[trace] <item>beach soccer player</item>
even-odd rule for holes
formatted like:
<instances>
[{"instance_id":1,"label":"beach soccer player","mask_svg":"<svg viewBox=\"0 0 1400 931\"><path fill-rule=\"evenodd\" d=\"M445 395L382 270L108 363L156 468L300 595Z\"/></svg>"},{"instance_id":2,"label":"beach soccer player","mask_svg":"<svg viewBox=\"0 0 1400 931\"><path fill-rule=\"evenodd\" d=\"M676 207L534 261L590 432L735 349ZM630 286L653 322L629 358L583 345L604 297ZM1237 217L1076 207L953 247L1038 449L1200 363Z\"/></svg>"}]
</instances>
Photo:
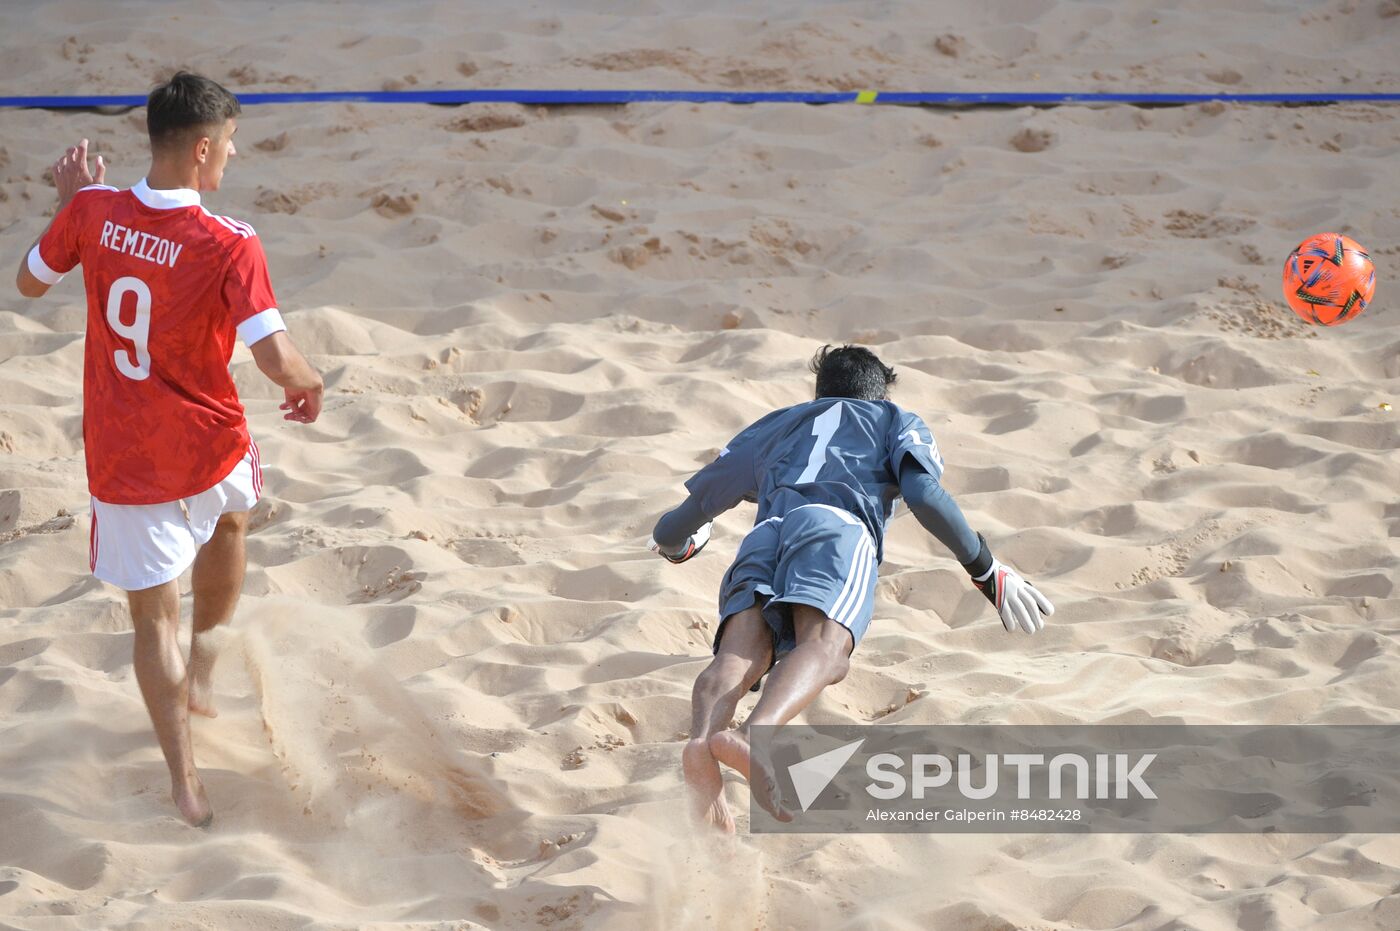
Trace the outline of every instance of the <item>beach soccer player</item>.
<instances>
[{"instance_id":1,"label":"beach soccer player","mask_svg":"<svg viewBox=\"0 0 1400 931\"><path fill-rule=\"evenodd\" d=\"M289 340L273 293L264 251L251 225L206 211L200 193L217 190L234 148L238 99L216 82L181 72L150 93L146 115L152 155L148 175L128 191L104 185L107 166L99 155L90 173L86 139L52 166L60 204L50 224L21 262L16 284L24 297L39 297L80 264L88 303L83 391L83 432L91 503L90 566L96 577L126 591L134 624L134 670L170 771L174 801L186 821L203 827L213 816L192 755L188 712L215 715L210 681L222 626L232 618L243 582L248 513L260 497L262 477L258 446L252 441L228 365L237 338L249 347L259 369L285 391L285 419L308 424L320 415L322 378ZM188 666L179 647L179 576L192 565L193 633Z\"/></svg>"},{"instance_id":2,"label":"beach soccer player","mask_svg":"<svg viewBox=\"0 0 1400 931\"><path fill-rule=\"evenodd\" d=\"M902 497L921 525L950 550L997 611L1007 632L1036 633L1054 609L1050 601L1017 573L997 560L940 483L945 464L926 422L887 399L896 374L866 347L824 347L812 361L817 399L770 413L739 433L715 459L686 482L689 498L659 519L653 534L653 548L676 564L696 556L708 542L713 520L742 501L757 501L757 517L721 584L713 660L699 676L693 690L692 725L681 763L697 816L723 830L733 831L733 818L724 800L720 762L747 778L755 800L776 819L791 820L773 773L749 752L748 727L785 724L810 704L824 688L845 678L851 653L870 625L885 528L897 499ZM728 730L739 701L767 673L769 679L744 727Z\"/></svg>"}]
</instances>

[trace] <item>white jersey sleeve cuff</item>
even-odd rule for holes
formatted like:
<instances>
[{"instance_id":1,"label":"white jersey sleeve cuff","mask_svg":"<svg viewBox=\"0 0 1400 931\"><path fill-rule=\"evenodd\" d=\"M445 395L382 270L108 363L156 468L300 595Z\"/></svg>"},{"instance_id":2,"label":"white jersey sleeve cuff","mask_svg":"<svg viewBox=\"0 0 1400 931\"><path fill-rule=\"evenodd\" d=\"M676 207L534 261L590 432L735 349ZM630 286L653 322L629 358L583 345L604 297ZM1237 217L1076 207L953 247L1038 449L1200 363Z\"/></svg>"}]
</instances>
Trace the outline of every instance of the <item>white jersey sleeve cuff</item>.
<instances>
[{"instance_id":1,"label":"white jersey sleeve cuff","mask_svg":"<svg viewBox=\"0 0 1400 931\"><path fill-rule=\"evenodd\" d=\"M277 308L270 308L243 321L237 328L238 335L245 345L250 347L257 342L273 334L287 329Z\"/></svg>"},{"instance_id":2,"label":"white jersey sleeve cuff","mask_svg":"<svg viewBox=\"0 0 1400 931\"><path fill-rule=\"evenodd\" d=\"M58 284L63 278L65 273L56 272L47 265L41 255L39 246L37 243L29 253L27 263L28 269L33 276L45 284L51 286Z\"/></svg>"}]
</instances>

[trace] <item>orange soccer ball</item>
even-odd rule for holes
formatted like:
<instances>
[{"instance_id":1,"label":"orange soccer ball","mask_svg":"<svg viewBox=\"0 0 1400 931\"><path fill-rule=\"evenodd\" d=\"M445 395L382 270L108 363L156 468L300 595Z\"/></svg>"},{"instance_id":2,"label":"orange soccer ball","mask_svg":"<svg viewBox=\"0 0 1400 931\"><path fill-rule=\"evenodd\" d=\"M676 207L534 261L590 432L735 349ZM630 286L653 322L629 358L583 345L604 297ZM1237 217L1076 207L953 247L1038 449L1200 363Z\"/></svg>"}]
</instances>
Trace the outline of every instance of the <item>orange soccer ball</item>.
<instances>
[{"instance_id":1,"label":"orange soccer ball","mask_svg":"<svg viewBox=\"0 0 1400 931\"><path fill-rule=\"evenodd\" d=\"M1372 300L1376 286L1374 265L1369 255L1357 242L1341 234L1328 232L1314 235L1303 241L1289 256L1284 267L1282 281L1285 300L1297 315L1309 323L1331 326L1346 322L1358 316Z\"/></svg>"}]
</instances>

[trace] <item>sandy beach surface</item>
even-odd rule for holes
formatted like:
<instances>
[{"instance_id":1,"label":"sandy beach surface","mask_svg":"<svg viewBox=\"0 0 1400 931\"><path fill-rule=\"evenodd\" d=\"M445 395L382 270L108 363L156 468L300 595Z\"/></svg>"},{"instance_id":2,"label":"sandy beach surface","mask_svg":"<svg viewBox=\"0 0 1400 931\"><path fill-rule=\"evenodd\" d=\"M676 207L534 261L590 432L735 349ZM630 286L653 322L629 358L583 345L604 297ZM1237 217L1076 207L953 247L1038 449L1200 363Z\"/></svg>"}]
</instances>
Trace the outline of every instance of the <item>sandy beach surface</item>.
<instances>
[{"instance_id":1,"label":"sandy beach surface","mask_svg":"<svg viewBox=\"0 0 1400 931\"><path fill-rule=\"evenodd\" d=\"M811 395L805 361L823 342L865 342L901 372L895 399L928 419L950 465L944 482L1000 556L1039 584L1059 608L1043 636L1009 638L957 564L907 516L893 523L874 622L849 674L807 713L825 723L1393 723L1400 703L1400 312L1400 110L1388 106L933 110L858 106L394 107L338 104L246 108L225 187L205 202L258 228L292 335L327 375L326 411L311 428L282 422L276 393L240 347L233 366L267 469L242 604L215 680L221 717L194 722L196 752L217 816L207 833L179 823L133 674L125 599L89 576L80 394L86 304L76 274L38 304L0 296L0 927L21 929L352 928L1251 929L1400 928L1400 838L1384 835L746 836L748 788L728 786L742 835L716 842L687 823L679 765L693 680L708 658L716 588L753 509L727 514L702 559L674 568L645 551L653 519L682 498L681 481L753 418ZM622 14L615 4L312 4L59 0L0 8L0 93L139 93L181 64L243 91L489 87L980 90L1394 91L1400 4L1330 0L1319 4L998 0L975 4L651 2ZM53 204L44 171L65 145L87 136L127 187L146 169L143 113L0 111L0 254L17 263ZM1282 258L1307 233L1339 230L1369 246L1381 279L1374 307L1344 328L1308 328L1279 299Z\"/></svg>"}]
</instances>

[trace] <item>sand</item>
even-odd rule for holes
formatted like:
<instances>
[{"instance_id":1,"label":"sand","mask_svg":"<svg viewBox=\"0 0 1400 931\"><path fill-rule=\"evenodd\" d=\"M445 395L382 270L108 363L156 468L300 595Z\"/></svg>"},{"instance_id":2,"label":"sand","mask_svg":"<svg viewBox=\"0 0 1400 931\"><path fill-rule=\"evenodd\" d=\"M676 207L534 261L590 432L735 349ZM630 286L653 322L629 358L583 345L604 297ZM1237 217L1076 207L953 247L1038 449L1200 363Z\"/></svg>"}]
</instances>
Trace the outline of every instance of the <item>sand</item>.
<instances>
[{"instance_id":1,"label":"sand","mask_svg":"<svg viewBox=\"0 0 1400 931\"><path fill-rule=\"evenodd\" d=\"M1166 110L1065 108L947 112L877 107L639 105L591 108L298 106L248 108L224 189L206 203L259 229L292 335L327 375L327 408L315 426L287 425L243 348L233 365L267 468L244 597L215 682L221 717L194 722L196 751L218 819L207 833L180 824L131 669L132 634L121 595L89 577L79 398L85 307L77 275L37 304L0 296L0 926L7 928L557 928L1348 929L1400 927L1400 839L1387 836L746 836L748 789L729 785L742 836L715 843L686 824L679 761L692 681L707 659L717 585L753 510L731 512L701 560L673 568L644 549L654 518L681 498L681 481L756 416L810 396L805 360L824 341L865 342L900 370L896 399L929 419L949 464L946 484L1001 557L1041 585L1059 609L1042 636L1009 638L954 561L906 516L893 525L874 624L848 676L806 715L826 723L1390 723L1400 702L1397 467L1400 407L1399 122L1394 107L1256 108L1213 104ZM1150 5L1021 0L929 8L872 3L766 4L763 18L710 1L653 3L623 17L613 5L463 6L60 3L8 4L0 15L2 93L143 92L162 69L184 63L242 90L494 86L1266 91L1395 89L1400 6L1384 3ZM142 114L0 112L0 254L18 260L52 201L42 173L64 145L87 135L125 187L144 174ZM1375 306L1342 329L1307 328L1278 299L1281 260L1304 235L1339 230L1369 245L1381 279Z\"/></svg>"}]
</instances>

